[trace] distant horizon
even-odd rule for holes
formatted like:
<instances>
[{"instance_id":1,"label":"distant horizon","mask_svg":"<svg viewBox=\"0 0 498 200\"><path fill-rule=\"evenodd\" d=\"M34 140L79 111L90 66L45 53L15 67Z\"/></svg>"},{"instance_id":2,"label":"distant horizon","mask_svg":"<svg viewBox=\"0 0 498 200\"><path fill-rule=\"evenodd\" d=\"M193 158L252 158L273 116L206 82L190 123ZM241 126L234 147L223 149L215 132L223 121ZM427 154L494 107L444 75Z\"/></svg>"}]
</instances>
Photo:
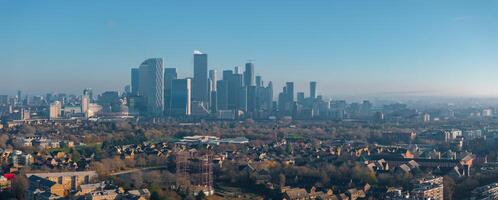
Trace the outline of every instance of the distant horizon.
<instances>
[{"instance_id":1,"label":"distant horizon","mask_svg":"<svg viewBox=\"0 0 498 200\"><path fill-rule=\"evenodd\" d=\"M256 75L261 75L265 83L274 82L274 94L280 92L286 81L295 82L295 92L302 91L308 96L308 81L318 81L318 94L330 98L415 98L424 97L498 98L498 27L498 0L490 0L477 2L459 1L393 1L383 0L371 2L315 1L299 1L271 2L259 0L247 2L235 2L224 0L213 2L186 1L133 2L111 1L100 2L62 1L45 2L29 1L25 2L11 1L0 3L0 27L8 27L0 33L0 94L14 95L18 89L28 94L62 93L80 94L84 88L93 88L96 93L107 91L122 91L124 86L130 84L130 69L136 67L147 58L160 57L164 59L164 67L177 67L179 77L192 77L193 66L192 53L197 50L208 54L208 69L216 69L220 78L222 69L233 69L236 65L241 67L249 60L253 60Z\"/></svg>"}]
</instances>

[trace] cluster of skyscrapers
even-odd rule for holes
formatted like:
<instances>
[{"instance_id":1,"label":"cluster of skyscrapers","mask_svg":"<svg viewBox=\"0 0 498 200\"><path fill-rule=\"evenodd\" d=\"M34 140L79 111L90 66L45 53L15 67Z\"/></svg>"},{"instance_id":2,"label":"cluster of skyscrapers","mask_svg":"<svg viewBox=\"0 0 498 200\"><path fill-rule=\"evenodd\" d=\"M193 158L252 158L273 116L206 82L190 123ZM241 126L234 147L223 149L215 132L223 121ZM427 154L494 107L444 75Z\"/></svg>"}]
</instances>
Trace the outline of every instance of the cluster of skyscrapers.
<instances>
[{"instance_id":1,"label":"cluster of skyscrapers","mask_svg":"<svg viewBox=\"0 0 498 200\"><path fill-rule=\"evenodd\" d=\"M128 105L131 113L152 116L213 116L219 118L237 118L243 116L248 117L265 118L274 114L291 115L297 110L294 98L294 87L292 82L288 82L280 96L278 103L273 101L273 85L271 81L265 84L261 76L255 76L255 65L251 62L246 63L243 73L239 66L231 70L223 70L221 79L218 79L216 69L208 70L208 55L199 51L193 51L193 78L178 78L176 68L163 68L163 60L159 58L146 59L139 67L131 69L131 91L128 97ZM311 82L310 98L316 99L316 82ZM304 104L304 95L302 99Z\"/></svg>"},{"instance_id":2,"label":"cluster of skyscrapers","mask_svg":"<svg viewBox=\"0 0 498 200\"><path fill-rule=\"evenodd\" d=\"M92 89L86 88L81 96L49 93L45 96L23 97L20 90L15 98L10 98L6 95L0 95L0 113L9 113L8 119L18 120L41 119L62 120L62 119L106 117L110 118L114 117L131 115L136 116L161 117L165 116L176 117L192 117L218 119L233 119L248 118L267 119L273 117L314 118L319 116L325 118L331 116L331 102L323 99L316 92L317 82L310 82L310 96L306 97L303 92L294 93L294 82L287 82L274 102L274 87L271 81L265 83L262 77L255 74L255 64L248 61L243 68L239 67L224 70L220 73L213 69L208 69L208 55L199 51L193 51L193 77L179 78L176 68L164 68L164 62L162 58L151 58L144 61L137 67L131 69L131 85L125 87L125 92L121 94L117 91L107 91L94 97ZM344 109L338 109L337 115L341 117Z\"/></svg>"}]
</instances>

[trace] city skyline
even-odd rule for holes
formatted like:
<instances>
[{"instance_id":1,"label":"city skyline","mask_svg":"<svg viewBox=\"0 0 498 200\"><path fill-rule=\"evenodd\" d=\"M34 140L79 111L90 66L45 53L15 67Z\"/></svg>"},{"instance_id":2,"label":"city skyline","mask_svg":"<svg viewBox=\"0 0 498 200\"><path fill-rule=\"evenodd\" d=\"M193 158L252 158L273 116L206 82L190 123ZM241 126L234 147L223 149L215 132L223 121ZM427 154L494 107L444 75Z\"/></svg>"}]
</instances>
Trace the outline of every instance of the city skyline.
<instances>
[{"instance_id":1,"label":"city skyline","mask_svg":"<svg viewBox=\"0 0 498 200\"><path fill-rule=\"evenodd\" d=\"M247 60L254 59L255 76L261 75L266 80L272 80L275 88L280 88L290 81L295 82L295 91L304 91L308 96L308 81L318 81L319 93L332 98L348 96L380 97L407 96L498 96L498 82L492 75L498 73L497 65L498 41L492 36L498 33L496 6L498 1L485 1L472 4L461 1L422 2L414 1L396 2L384 1L362 3L348 2L315 2L311 4L303 1L283 2L203 2L194 8L192 2L156 2L148 4L126 2L120 3L112 2L91 4L82 2L48 3L31 2L27 3L7 2L0 9L0 24L10 28L0 34L0 68L2 72L0 84L10 86L1 88L0 93L13 95L18 89L27 94L44 94L48 92L61 92L77 94L84 88L93 88L97 93L121 89L130 82L129 69L138 67L141 61L151 57L164 58L164 66L177 68L179 77L193 77L191 52L197 49L210 54L208 68L217 70L220 77L222 70L236 67L243 68ZM146 31L145 27L152 27L154 31Z\"/></svg>"}]
</instances>

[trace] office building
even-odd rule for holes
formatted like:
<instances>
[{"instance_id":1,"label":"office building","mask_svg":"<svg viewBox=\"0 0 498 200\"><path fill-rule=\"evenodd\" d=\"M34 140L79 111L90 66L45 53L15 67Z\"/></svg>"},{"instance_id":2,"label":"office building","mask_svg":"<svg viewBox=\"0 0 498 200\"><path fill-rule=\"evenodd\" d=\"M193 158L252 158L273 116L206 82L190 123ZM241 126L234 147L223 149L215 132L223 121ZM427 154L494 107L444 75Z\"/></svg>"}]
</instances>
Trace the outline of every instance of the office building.
<instances>
[{"instance_id":1,"label":"office building","mask_svg":"<svg viewBox=\"0 0 498 200\"><path fill-rule=\"evenodd\" d=\"M297 95L297 102L300 103L304 103L305 97L305 96L304 92L298 92Z\"/></svg>"},{"instance_id":2,"label":"office building","mask_svg":"<svg viewBox=\"0 0 498 200\"><path fill-rule=\"evenodd\" d=\"M310 98L315 99L316 97L317 82L313 81L311 81L309 87L310 85Z\"/></svg>"},{"instance_id":3,"label":"office building","mask_svg":"<svg viewBox=\"0 0 498 200\"><path fill-rule=\"evenodd\" d=\"M55 101L51 103L49 107L49 119L56 119L60 117L61 116L61 112L62 106L60 101Z\"/></svg>"},{"instance_id":4,"label":"office building","mask_svg":"<svg viewBox=\"0 0 498 200\"><path fill-rule=\"evenodd\" d=\"M164 106L164 86L163 62L162 58L152 58L146 60L140 65L139 70L139 89L138 93L143 96L146 100L147 113L150 115L159 115L163 114Z\"/></svg>"},{"instance_id":5,"label":"office building","mask_svg":"<svg viewBox=\"0 0 498 200\"><path fill-rule=\"evenodd\" d=\"M209 82L210 86L209 90L210 100L209 98L210 106L210 111L214 113L215 112L217 111L217 81L216 70L209 70Z\"/></svg>"},{"instance_id":6,"label":"office building","mask_svg":"<svg viewBox=\"0 0 498 200\"><path fill-rule=\"evenodd\" d=\"M207 54L205 54L199 51L194 51L194 75L192 83L192 100L201 102L207 106L208 100L209 102L208 85L208 65Z\"/></svg>"},{"instance_id":7,"label":"office building","mask_svg":"<svg viewBox=\"0 0 498 200\"><path fill-rule=\"evenodd\" d=\"M22 105L22 92L19 90L18 89L17 96L17 103L16 101L17 105Z\"/></svg>"},{"instance_id":8,"label":"office building","mask_svg":"<svg viewBox=\"0 0 498 200\"><path fill-rule=\"evenodd\" d=\"M8 95L0 95L0 106L7 106L9 104L8 99Z\"/></svg>"},{"instance_id":9,"label":"office building","mask_svg":"<svg viewBox=\"0 0 498 200\"><path fill-rule=\"evenodd\" d=\"M254 74L254 64L252 63L246 63L245 65L244 78L244 82L245 86L253 86L255 85Z\"/></svg>"},{"instance_id":10,"label":"office building","mask_svg":"<svg viewBox=\"0 0 498 200\"><path fill-rule=\"evenodd\" d=\"M88 112L89 106L89 102L90 104L89 100L90 101L88 96L84 95L83 95L81 99L81 111L86 117Z\"/></svg>"},{"instance_id":11,"label":"office building","mask_svg":"<svg viewBox=\"0 0 498 200\"><path fill-rule=\"evenodd\" d=\"M176 68L165 68L164 71L164 102L165 100L164 106L165 114L170 114L171 95L172 81L176 79L177 79L177 72Z\"/></svg>"},{"instance_id":12,"label":"office building","mask_svg":"<svg viewBox=\"0 0 498 200\"><path fill-rule=\"evenodd\" d=\"M292 82L286 82L286 91L287 99L289 102L293 102L294 100L294 83Z\"/></svg>"},{"instance_id":13,"label":"office building","mask_svg":"<svg viewBox=\"0 0 498 200\"><path fill-rule=\"evenodd\" d=\"M93 103L94 99L93 94L93 90L91 88L87 88L83 90L83 95L88 97L89 98L89 102L92 103Z\"/></svg>"},{"instance_id":14,"label":"office building","mask_svg":"<svg viewBox=\"0 0 498 200\"><path fill-rule=\"evenodd\" d=\"M174 79L171 83L171 104L170 109L171 115L176 115L174 116L183 115L190 115L191 113L191 79Z\"/></svg>"},{"instance_id":15,"label":"office building","mask_svg":"<svg viewBox=\"0 0 498 200\"><path fill-rule=\"evenodd\" d=\"M139 94L140 86L139 87L140 80L140 69L138 68L132 68L131 71L131 92L133 95L137 95Z\"/></svg>"},{"instance_id":16,"label":"office building","mask_svg":"<svg viewBox=\"0 0 498 200\"><path fill-rule=\"evenodd\" d=\"M217 110L227 110L228 108L228 81L226 80L220 80L218 81L217 82L217 90L216 92Z\"/></svg>"}]
</instances>

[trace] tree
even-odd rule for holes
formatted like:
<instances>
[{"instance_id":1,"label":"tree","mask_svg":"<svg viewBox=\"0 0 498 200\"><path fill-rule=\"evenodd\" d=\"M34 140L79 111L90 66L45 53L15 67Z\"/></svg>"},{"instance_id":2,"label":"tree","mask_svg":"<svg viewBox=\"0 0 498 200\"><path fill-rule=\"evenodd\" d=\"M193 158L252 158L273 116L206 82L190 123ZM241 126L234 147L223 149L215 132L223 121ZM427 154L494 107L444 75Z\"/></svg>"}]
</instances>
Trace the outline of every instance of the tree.
<instances>
[{"instance_id":1,"label":"tree","mask_svg":"<svg viewBox=\"0 0 498 200\"><path fill-rule=\"evenodd\" d=\"M81 156L79 152L75 149L74 148L70 150L72 151L71 154L71 158L74 162L78 162L80 160Z\"/></svg>"},{"instance_id":2,"label":"tree","mask_svg":"<svg viewBox=\"0 0 498 200\"><path fill-rule=\"evenodd\" d=\"M444 193L444 199L451 200L453 199L453 195L455 188L455 181L449 176L445 176L443 177Z\"/></svg>"},{"instance_id":3,"label":"tree","mask_svg":"<svg viewBox=\"0 0 498 200\"><path fill-rule=\"evenodd\" d=\"M7 146L7 141L9 140L9 136L6 134L1 134L0 137L0 148L6 148Z\"/></svg>"},{"instance_id":4,"label":"tree","mask_svg":"<svg viewBox=\"0 0 498 200\"><path fill-rule=\"evenodd\" d=\"M281 173L280 175L279 173L279 181L280 187L284 187L286 183L286 179L285 175Z\"/></svg>"},{"instance_id":5,"label":"tree","mask_svg":"<svg viewBox=\"0 0 498 200\"><path fill-rule=\"evenodd\" d=\"M25 176L24 174L19 174L19 175L15 177L12 181L12 192L15 198L20 199L25 199L25 195L26 191L28 188L29 184L28 180Z\"/></svg>"}]
</instances>

